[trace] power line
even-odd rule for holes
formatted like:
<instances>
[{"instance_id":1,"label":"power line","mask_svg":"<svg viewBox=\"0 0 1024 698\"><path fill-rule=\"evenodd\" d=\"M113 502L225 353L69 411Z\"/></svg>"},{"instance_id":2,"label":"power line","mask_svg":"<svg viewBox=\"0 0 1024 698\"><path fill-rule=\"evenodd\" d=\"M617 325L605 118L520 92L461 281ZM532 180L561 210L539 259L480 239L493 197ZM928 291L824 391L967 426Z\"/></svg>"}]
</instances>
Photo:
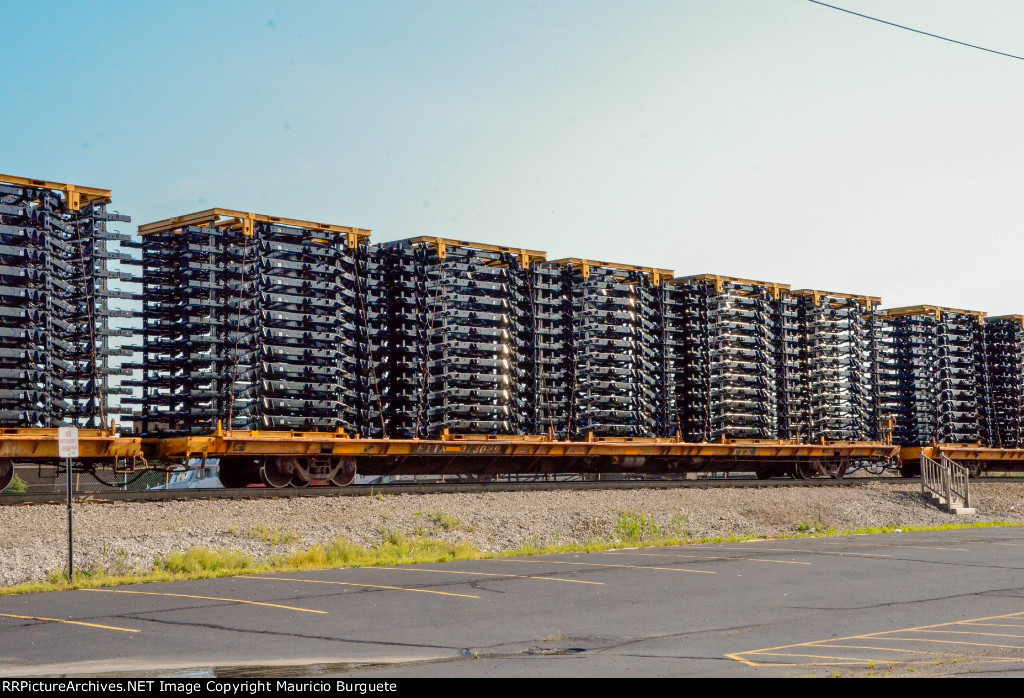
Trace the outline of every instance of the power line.
<instances>
[{"instance_id":1,"label":"power line","mask_svg":"<svg viewBox=\"0 0 1024 698\"><path fill-rule=\"evenodd\" d=\"M937 35L863 14L815 0L807 0L809 2L864 18L892 26L964 46L1000 55L1024 61L1024 57L1006 53L959 41L950 38Z\"/></svg>"}]
</instances>

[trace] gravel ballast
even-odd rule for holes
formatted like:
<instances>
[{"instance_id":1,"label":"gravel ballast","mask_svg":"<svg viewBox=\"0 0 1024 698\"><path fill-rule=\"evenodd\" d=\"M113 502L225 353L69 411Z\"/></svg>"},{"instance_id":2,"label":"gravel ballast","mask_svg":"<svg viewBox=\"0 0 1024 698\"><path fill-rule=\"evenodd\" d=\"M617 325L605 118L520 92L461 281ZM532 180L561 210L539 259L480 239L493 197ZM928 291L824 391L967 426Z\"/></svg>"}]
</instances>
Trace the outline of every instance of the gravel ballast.
<instances>
[{"instance_id":1,"label":"gravel ballast","mask_svg":"<svg viewBox=\"0 0 1024 698\"><path fill-rule=\"evenodd\" d=\"M586 544L597 539L616 540L620 517L641 515L666 537L699 539L730 536L770 537L823 528L841 530L887 526L928 526L989 521L1024 522L1024 482L977 482L970 487L976 516L954 516L924 501L918 484L871 483L854 487L705 489L687 488L630 490L514 492L238 500L192 500L136 503L86 503L75 506L75 557L77 569L101 567L108 571L149 570L158 556L197 547L237 549L259 560L343 538L362 547L378 544L391 532L469 543L484 551L507 551L526 545ZM0 551L0 587L45 580L49 572L61 569L66 558L66 507L62 505L0 506L0 528L5 534Z\"/></svg>"}]
</instances>

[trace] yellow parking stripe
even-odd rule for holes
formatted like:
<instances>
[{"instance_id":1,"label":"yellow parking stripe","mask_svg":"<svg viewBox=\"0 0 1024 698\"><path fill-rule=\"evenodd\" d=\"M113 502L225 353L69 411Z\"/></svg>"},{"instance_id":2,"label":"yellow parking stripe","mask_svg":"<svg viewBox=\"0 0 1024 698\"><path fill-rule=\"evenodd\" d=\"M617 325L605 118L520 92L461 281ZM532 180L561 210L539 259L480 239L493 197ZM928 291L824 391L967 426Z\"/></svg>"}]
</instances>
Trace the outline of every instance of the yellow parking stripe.
<instances>
[{"instance_id":1,"label":"yellow parking stripe","mask_svg":"<svg viewBox=\"0 0 1024 698\"><path fill-rule=\"evenodd\" d=\"M941 630L924 630L920 632L952 634L976 635L998 637L1017 637L1024 638L1024 635L1018 634L1004 634L975 631L963 631Z\"/></svg>"},{"instance_id":2,"label":"yellow parking stripe","mask_svg":"<svg viewBox=\"0 0 1024 698\"><path fill-rule=\"evenodd\" d=\"M428 572L458 575L469 575L486 576L506 578L530 579L594 585L606 585L602 582L586 581L543 576L514 575L508 574L464 571L430 569L410 567L379 567L375 569L417 572Z\"/></svg>"},{"instance_id":3,"label":"yellow parking stripe","mask_svg":"<svg viewBox=\"0 0 1024 698\"><path fill-rule=\"evenodd\" d=\"M132 594L163 596L228 602L264 606L296 611L321 614L326 614L326 611L308 609L264 602L217 597L156 592L148 592L113 589L86 589L83 591L98 592Z\"/></svg>"},{"instance_id":4,"label":"yellow parking stripe","mask_svg":"<svg viewBox=\"0 0 1024 698\"><path fill-rule=\"evenodd\" d=\"M812 650L816 648L837 647L867 649L878 651L890 651L895 653L932 654L919 650L875 647L841 644L853 640L884 641L889 644L904 643L926 643L983 647L994 647L1004 649L1024 649L1024 646L993 643L970 642L963 640L945 640L916 637L901 637L900 634L923 633L985 636L996 637L1024 637L1024 635L989 633L976 631L945 630L941 628L961 627L978 624L985 625L984 621L997 620L1015 620L1024 616L1024 612L1015 613L901 629L823 640L819 640L728 654L724 656L750 666L762 666L753 659L761 655L821 658L814 655L805 655L794 652L782 652L782 650ZM866 658L857 662L862 664L877 661L889 663L907 663L897 658L876 660ZM812 662L793 662L792 665L819 665ZM848 656L836 659L849 660ZM770 662L774 666L781 662ZM1019 627L1014 624L1006 627Z\"/></svg>"},{"instance_id":5,"label":"yellow parking stripe","mask_svg":"<svg viewBox=\"0 0 1024 698\"><path fill-rule=\"evenodd\" d=\"M962 645L986 647L994 647L1008 649L1024 649L1024 646L972 642L945 640L939 640L924 638L908 638L894 637L890 639L912 642L920 642L942 644Z\"/></svg>"},{"instance_id":6,"label":"yellow parking stripe","mask_svg":"<svg viewBox=\"0 0 1024 698\"><path fill-rule=\"evenodd\" d=\"M784 549L774 548L765 548L758 546L758 550L762 550L772 552L782 552L798 554L819 554L826 555L849 556L872 557L888 558L892 557L891 555L867 553L841 552L835 551L825 551L809 549L805 550Z\"/></svg>"},{"instance_id":7,"label":"yellow parking stripe","mask_svg":"<svg viewBox=\"0 0 1024 698\"><path fill-rule=\"evenodd\" d=\"M478 599L480 596L438 591L382 585L322 580L317 580L290 578L275 578L258 576L252 576L248 579L258 579L272 581L280 581L310 583L337 585L370 588L394 590L419 593L424 593L457 597Z\"/></svg>"},{"instance_id":8,"label":"yellow parking stripe","mask_svg":"<svg viewBox=\"0 0 1024 698\"><path fill-rule=\"evenodd\" d=\"M820 659L834 659L842 661L871 662L886 663L886 660L867 658L863 659L851 657L847 657L823 655L802 654L788 653L759 652L757 656L785 656L809 658Z\"/></svg>"},{"instance_id":9,"label":"yellow parking stripe","mask_svg":"<svg viewBox=\"0 0 1024 698\"><path fill-rule=\"evenodd\" d=\"M632 555L658 557L677 557L711 561L712 560L736 560L786 564L809 565L812 563L807 562L791 561L757 558L725 556L711 556L691 555L672 553L668 554L654 553L629 553ZM606 551L600 554L608 554L615 555L619 551Z\"/></svg>"},{"instance_id":10,"label":"yellow parking stripe","mask_svg":"<svg viewBox=\"0 0 1024 698\"><path fill-rule=\"evenodd\" d=\"M798 662L800 663L778 661L761 663L748 660L740 656L741 652L736 654L726 654L725 657L742 663L751 667L770 666L820 666L863 665L871 660L838 661L824 662ZM893 662L884 662L887 663L895 663Z\"/></svg>"},{"instance_id":11,"label":"yellow parking stripe","mask_svg":"<svg viewBox=\"0 0 1024 698\"><path fill-rule=\"evenodd\" d=\"M725 654L724 657L738 661L748 666L756 667L757 666L761 666L759 663L749 660L743 657L741 653L737 653L733 654Z\"/></svg>"},{"instance_id":12,"label":"yellow parking stripe","mask_svg":"<svg viewBox=\"0 0 1024 698\"><path fill-rule=\"evenodd\" d=\"M708 574L717 574L713 571L697 570L682 568L673 568L646 566L627 565L587 562L555 561L553 560L535 560L519 558L512 559L504 558L494 558L490 561L498 561L519 563L527 562L537 564L560 564L593 567L624 568L631 569L643 569L693 573Z\"/></svg>"},{"instance_id":13,"label":"yellow parking stripe","mask_svg":"<svg viewBox=\"0 0 1024 698\"><path fill-rule=\"evenodd\" d=\"M846 648L864 649L880 651L888 651L915 654L932 654L932 653L920 650L910 650L897 648L885 647L863 646L827 643L829 644L814 644L813 647L823 647Z\"/></svg>"},{"instance_id":14,"label":"yellow parking stripe","mask_svg":"<svg viewBox=\"0 0 1024 698\"><path fill-rule=\"evenodd\" d=\"M89 627L111 630L126 632L139 632L141 630L124 628L71 620L42 617L27 616L11 614L0 614L1 617L41 621L79 625Z\"/></svg>"},{"instance_id":15,"label":"yellow parking stripe","mask_svg":"<svg viewBox=\"0 0 1024 698\"><path fill-rule=\"evenodd\" d=\"M971 549L959 548L953 548L934 546L925 546L897 544L877 543L879 544L852 544L858 547L878 547L920 549L927 550L941 550L948 551L969 552ZM842 541L821 541L830 545L851 545Z\"/></svg>"}]
</instances>

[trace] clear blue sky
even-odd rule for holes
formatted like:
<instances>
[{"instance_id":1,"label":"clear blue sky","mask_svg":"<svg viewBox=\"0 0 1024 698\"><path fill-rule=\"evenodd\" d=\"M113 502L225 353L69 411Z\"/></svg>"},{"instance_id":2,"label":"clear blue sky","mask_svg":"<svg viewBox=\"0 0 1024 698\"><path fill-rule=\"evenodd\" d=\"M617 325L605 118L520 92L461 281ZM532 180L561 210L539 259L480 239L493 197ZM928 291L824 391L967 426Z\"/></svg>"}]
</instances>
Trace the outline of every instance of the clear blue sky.
<instances>
[{"instance_id":1,"label":"clear blue sky","mask_svg":"<svg viewBox=\"0 0 1024 698\"><path fill-rule=\"evenodd\" d=\"M116 207L140 223L216 206L371 228L377 241L430 234L543 249L553 257L576 256L673 268L680 274L716 272L825 289L881 295L888 306L928 303L1006 313L1024 313L1021 277L1024 164L1024 62L941 42L796 0L369 2L1 2L4 85L0 98L0 172L114 189ZM833 4L1002 51L1024 55L1024 4L1016 0L835 0Z\"/></svg>"}]
</instances>

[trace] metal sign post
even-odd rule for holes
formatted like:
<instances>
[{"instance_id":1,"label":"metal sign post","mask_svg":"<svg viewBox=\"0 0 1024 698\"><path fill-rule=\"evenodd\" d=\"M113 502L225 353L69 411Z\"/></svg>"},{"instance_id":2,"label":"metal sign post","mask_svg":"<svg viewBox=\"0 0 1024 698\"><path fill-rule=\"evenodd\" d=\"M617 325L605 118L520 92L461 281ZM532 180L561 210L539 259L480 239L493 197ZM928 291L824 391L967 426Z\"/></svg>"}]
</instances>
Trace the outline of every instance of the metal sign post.
<instances>
[{"instance_id":1,"label":"metal sign post","mask_svg":"<svg viewBox=\"0 0 1024 698\"><path fill-rule=\"evenodd\" d=\"M72 459L79 457L78 429L75 427L60 427L58 431L58 457L66 459L67 488L68 551L67 575L69 584L73 583L73 524L72 511L73 481L72 477L73 473Z\"/></svg>"}]
</instances>

